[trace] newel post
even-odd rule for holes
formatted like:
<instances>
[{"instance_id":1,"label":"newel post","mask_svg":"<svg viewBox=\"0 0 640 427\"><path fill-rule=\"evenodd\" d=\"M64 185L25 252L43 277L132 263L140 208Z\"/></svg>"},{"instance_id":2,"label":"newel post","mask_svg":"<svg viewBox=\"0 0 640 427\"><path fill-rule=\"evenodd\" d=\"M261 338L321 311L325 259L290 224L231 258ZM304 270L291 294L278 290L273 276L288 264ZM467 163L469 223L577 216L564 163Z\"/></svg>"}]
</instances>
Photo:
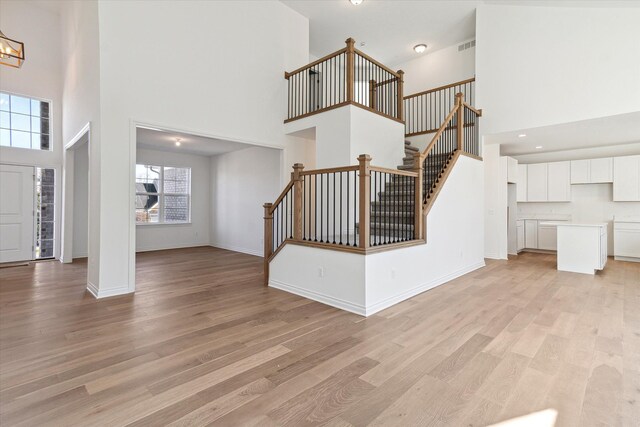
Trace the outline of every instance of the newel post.
<instances>
[{"instance_id":1,"label":"newel post","mask_svg":"<svg viewBox=\"0 0 640 427\"><path fill-rule=\"evenodd\" d=\"M346 45L346 90L347 102L353 102L355 99L354 89L355 75L355 41L353 38L349 38L345 41Z\"/></svg>"},{"instance_id":2,"label":"newel post","mask_svg":"<svg viewBox=\"0 0 640 427\"><path fill-rule=\"evenodd\" d=\"M461 93L456 93L456 104L458 108L457 113L457 149L464 152L463 141L464 119L464 110L463 99L464 95Z\"/></svg>"},{"instance_id":3,"label":"newel post","mask_svg":"<svg viewBox=\"0 0 640 427\"><path fill-rule=\"evenodd\" d=\"M417 173L415 185L414 204L414 239L420 239L424 238L423 229L423 160L420 152L414 152L414 166L413 171Z\"/></svg>"},{"instance_id":4,"label":"newel post","mask_svg":"<svg viewBox=\"0 0 640 427\"><path fill-rule=\"evenodd\" d=\"M272 206L272 203L266 203L263 205L264 209L264 285L267 286L269 282L269 260L272 254L273 242L273 214L271 210Z\"/></svg>"},{"instance_id":5,"label":"newel post","mask_svg":"<svg viewBox=\"0 0 640 427\"><path fill-rule=\"evenodd\" d=\"M397 119L404 121L404 113L403 109L404 105L403 92L403 83L404 71L399 69L398 73L397 96Z\"/></svg>"},{"instance_id":6,"label":"newel post","mask_svg":"<svg viewBox=\"0 0 640 427\"><path fill-rule=\"evenodd\" d=\"M302 240L302 216L303 194L303 178L301 174L304 168L304 165L300 163L293 164L293 170L292 179L294 183L293 191L294 199L293 224L293 236L294 240Z\"/></svg>"},{"instance_id":7,"label":"newel post","mask_svg":"<svg viewBox=\"0 0 640 427\"><path fill-rule=\"evenodd\" d=\"M369 247L370 239L370 208L371 204L370 183L371 178L370 169L370 165L371 157L367 154L362 154L358 157L359 167L359 244L360 248L365 249Z\"/></svg>"}]
</instances>

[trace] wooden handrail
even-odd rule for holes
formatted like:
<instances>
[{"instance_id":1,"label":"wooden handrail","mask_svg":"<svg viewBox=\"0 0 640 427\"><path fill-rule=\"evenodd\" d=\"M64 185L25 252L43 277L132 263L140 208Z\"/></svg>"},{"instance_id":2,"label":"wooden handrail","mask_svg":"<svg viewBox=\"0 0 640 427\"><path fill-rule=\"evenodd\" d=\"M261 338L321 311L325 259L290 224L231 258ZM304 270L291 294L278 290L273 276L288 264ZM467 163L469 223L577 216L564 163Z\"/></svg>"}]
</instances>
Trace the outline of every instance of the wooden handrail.
<instances>
[{"instance_id":1,"label":"wooden handrail","mask_svg":"<svg viewBox=\"0 0 640 427\"><path fill-rule=\"evenodd\" d=\"M357 171L359 166L355 165L353 166L349 166L329 168L302 171L300 174L301 176L310 175L315 175L327 173L335 173L342 172Z\"/></svg>"},{"instance_id":2,"label":"wooden handrail","mask_svg":"<svg viewBox=\"0 0 640 427\"><path fill-rule=\"evenodd\" d=\"M294 183L294 182L293 178L287 185L285 188L270 208L270 212L268 213L272 214L289 191L293 187Z\"/></svg>"},{"instance_id":3,"label":"wooden handrail","mask_svg":"<svg viewBox=\"0 0 640 427\"><path fill-rule=\"evenodd\" d=\"M453 83L438 87L430 89L420 92L405 96L404 99L409 99L415 97L442 90L472 82L475 82L475 77L472 78Z\"/></svg>"},{"instance_id":4,"label":"wooden handrail","mask_svg":"<svg viewBox=\"0 0 640 427\"><path fill-rule=\"evenodd\" d=\"M461 105L456 104L446 118L444 122L439 129L421 155L422 161L427 156L435 144L442 134L446 129L448 124L453 118Z\"/></svg>"},{"instance_id":5,"label":"wooden handrail","mask_svg":"<svg viewBox=\"0 0 640 427\"><path fill-rule=\"evenodd\" d=\"M413 177L418 177L417 173L418 172L395 169L386 168L382 167L375 166L371 166L368 168L372 171L382 172L395 175L399 175Z\"/></svg>"},{"instance_id":6,"label":"wooden handrail","mask_svg":"<svg viewBox=\"0 0 640 427\"><path fill-rule=\"evenodd\" d=\"M293 71L289 72L285 72L285 79L289 79L293 75L315 66L323 62L338 56L347 51L346 47L327 55L319 59L297 69Z\"/></svg>"},{"instance_id":7,"label":"wooden handrail","mask_svg":"<svg viewBox=\"0 0 640 427\"><path fill-rule=\"evenodd\" d=\"M468 104L469 103L463 102L463 105L467 108L474 112L474 113L480 117L482 116L482 111L481 109L477 109Z\"/></svg>"},{"instance_id":8,"label":"wooden handrail","mask_svg":"<svg viewBox=\"0 0 640 427\"><path fill-rule=\"evenodd\" d=\"M357 49L354 49L354 52L372 63L398 78L400 77L399 73L393 70L379 62L368 55Z\"/></svg>"}]
</instances>

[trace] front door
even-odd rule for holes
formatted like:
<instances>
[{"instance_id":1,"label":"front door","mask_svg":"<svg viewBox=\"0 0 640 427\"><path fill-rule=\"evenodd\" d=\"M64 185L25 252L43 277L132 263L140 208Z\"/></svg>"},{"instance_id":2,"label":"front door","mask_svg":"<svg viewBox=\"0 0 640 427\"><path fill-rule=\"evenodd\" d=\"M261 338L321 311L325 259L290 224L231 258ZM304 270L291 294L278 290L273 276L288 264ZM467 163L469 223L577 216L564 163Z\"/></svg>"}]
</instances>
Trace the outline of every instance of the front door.
<instances>
[{"instance_id":1,"label":"front door","mask_svg":"<svg viewBox=\"0 0 640 427\"><path fill-rule=\"evenodd\" d=\"M34 168L25 166L0 165L0 263L23 261L33 259L34 223Z\"/></svg>"}]
</instances>

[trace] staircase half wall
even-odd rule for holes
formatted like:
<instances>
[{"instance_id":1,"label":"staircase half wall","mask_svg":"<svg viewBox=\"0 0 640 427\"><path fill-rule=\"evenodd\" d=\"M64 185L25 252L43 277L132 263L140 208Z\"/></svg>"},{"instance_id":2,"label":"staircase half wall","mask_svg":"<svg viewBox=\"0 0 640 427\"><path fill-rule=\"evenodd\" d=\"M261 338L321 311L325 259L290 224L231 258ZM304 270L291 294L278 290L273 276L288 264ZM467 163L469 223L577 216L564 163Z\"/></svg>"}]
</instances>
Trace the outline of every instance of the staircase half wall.
<instances>
[{"instance_id":1,"label":"staircase half wall","mask_svg":"<svg viewBox=\"0 0 640 427\"><path fill-rule=\"evenodd\" d=\"M426 228L426 244L364 255L291 244L286 244L270 263L269 286L297 294L342 309L366 316L371 315L390 306L484 266L484 230L483 207L484 201L483 162L461 154L453 168L429 213Z\"/></svg>"},{"instance_id":2,"label":"staircase half wall","mask_svg":"<svg viewBox=\"0 0 640 427\"><path fill-rule=\"evenodd\" d=\"M299 134L309 135L309 130L315 130L316 162L316 169L329 168L358 164L357 159L360 154L367 153L373 158L376 166L394 168L401 163L404 155L404 124L398 121L380 115L354 105L346 105L284 124L286 134L294 135Z\"/></svg>"}]
</instances>

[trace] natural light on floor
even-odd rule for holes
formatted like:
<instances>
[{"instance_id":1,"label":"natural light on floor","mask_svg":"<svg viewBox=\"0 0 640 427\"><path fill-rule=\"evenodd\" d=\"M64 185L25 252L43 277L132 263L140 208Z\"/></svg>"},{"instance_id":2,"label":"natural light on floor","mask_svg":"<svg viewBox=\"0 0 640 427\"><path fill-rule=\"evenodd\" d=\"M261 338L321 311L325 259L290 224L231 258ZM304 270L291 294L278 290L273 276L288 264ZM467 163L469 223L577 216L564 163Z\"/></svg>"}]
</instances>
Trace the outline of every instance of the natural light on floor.
<instances>
[{"instance_id":1,"label":"natural light on floor","mask_svg":"<svg viewBox=\"0 0 640 427\"><path fill-rule=\"evenodd\" d=\"M553 427L557 418L558 412L554 409L547 409L526 415L508 420L493 425L490 427Z\"/></svg>"}]
</instances>

